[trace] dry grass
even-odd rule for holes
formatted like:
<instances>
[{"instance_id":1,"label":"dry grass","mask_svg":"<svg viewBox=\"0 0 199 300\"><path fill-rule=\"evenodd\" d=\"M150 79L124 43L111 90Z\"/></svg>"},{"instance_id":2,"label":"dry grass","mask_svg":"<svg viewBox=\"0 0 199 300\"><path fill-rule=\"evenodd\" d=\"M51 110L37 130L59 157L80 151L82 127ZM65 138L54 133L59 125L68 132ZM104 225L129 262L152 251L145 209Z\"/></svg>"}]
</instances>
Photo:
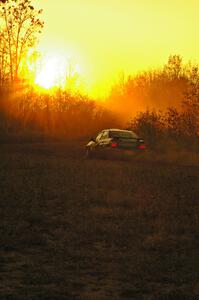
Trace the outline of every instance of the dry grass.
<instances>
[{"instance_id":1,"label":"dry grass","mask_svg":"<svg viewBox=\"0 0 199 300\"><path fill-rule=\"evenodd\" d=\"M1 145L0 164L0 185L1 191L0 214L0 299L27 300L37 299L102 300L110 299L195 300L199 298L199 260L198 255L199 201L199 169L194 163L170 161L153 160L151 156L143 159L129 161L85 160L81 152L81 145L52 144Z\"/></svg>"}]
</instances>

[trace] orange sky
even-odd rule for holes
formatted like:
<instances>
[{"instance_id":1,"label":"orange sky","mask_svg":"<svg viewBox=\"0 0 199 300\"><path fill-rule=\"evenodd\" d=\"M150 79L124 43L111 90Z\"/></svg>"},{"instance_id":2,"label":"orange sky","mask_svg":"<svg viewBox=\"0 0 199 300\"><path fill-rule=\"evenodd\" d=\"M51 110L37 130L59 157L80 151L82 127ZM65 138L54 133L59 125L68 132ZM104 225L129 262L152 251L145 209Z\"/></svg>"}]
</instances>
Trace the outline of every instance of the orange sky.
<instances>
[{"instance_id":1,"label":"orange sky","mask_svg":"<svg viewBox=\"0 0 199 300\"><path fill-rule=\"evenodd\" d=\"M96 96L102 96L106 94L114 81L116 81L121 72L127 75L146 69L163 65L170 54L181 54L186 61L190 59L197 62L199 61L199 20L198 16L199 8L199 0L193 0L186 1L178 0L70 0L50 0L44 1L34 0L33 2L39 7L44 9L43 17L45 21L45 26L41 36L39 47L41 50L68 57L76 63L84 80L88 92Z\"/></svg>"}]
</instances>

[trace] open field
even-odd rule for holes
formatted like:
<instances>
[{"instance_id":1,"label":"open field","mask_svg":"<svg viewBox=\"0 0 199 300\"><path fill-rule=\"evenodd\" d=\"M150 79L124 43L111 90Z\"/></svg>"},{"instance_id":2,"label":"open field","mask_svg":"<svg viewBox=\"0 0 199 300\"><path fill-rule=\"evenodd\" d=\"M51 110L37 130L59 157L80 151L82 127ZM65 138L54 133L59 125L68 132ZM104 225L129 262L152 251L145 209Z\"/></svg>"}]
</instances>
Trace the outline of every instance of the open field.
<instances>
[{"instance_id":1,"label":"open field","mask_svg":"<svg viewBox=\"0 0 199 300\"><path fill-rule=\"evenodd\" d=\"M199 167L196 162L197 158L185 160L179 158L176 163L171 159L166 161L153 157L132 161L84 160L81 150L81 145L54 144L5 144L0 147L0 293L0 299L17 300L33 300L37 299L60 300L66 299L73 300L139 299L154 300L199 300Z\"/></svg>"}]
</instances>

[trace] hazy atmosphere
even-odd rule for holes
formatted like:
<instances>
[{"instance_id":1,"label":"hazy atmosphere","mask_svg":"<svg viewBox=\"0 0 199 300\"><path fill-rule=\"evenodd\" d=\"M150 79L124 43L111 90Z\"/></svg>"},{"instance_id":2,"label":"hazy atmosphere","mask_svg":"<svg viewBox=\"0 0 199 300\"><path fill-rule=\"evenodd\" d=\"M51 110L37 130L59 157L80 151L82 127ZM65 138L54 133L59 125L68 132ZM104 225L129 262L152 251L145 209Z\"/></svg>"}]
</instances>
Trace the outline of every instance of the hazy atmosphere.
<instances>
[{"instance_id":1,"label":"hazy atmosphere","mask_svg":"<svg viewBox=\"0 0 199 300\"><path fill-rule=\"evenodd\" d=\"M131 74L151 68L161 67L167 60L169 54L180 54L186 61L190 60L199 61L199 47L198 36L199 20L198 16L199 4L197 0L184 1L176 0L160 1L162 0L142 0L138 1L134 0L83 0L61 0L53 1L49 0L47 1L35 1L44 11L45 28L41 37L39 45L43 51L50 52L54 55L65 55L72 58L79 66L81 75L84 79L88 91L96 96L104 96L110 88L111 84L115 81L121 72L127 75Z\"/></svg>"},{"instance_id":2,"label":"hazy atmosphere","mask_svg":"<svg viewBox=\"0 0 199 300\"><path fill-rule=\"evenodd\" d=\"M111 0L0 0L0 236L0 299L5 300L199 300L199 295L199 127L199 41L198 37L199 21L199 1Z\"/></svg>"}]
</instances>

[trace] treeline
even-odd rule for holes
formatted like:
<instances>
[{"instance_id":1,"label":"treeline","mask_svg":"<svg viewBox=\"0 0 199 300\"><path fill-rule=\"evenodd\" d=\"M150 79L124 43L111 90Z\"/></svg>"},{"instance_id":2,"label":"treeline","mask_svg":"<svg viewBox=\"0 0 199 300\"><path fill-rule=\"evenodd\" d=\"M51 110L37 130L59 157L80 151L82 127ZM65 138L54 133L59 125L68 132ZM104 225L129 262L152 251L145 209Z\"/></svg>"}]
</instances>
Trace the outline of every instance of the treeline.
<instances>
[{"instance_id":1,"label":"treeline","mask_svg":"<svg viewBox=\"0 0 199 300\"><path fill-rule=\"evenodd\" d=\"M133 118L129 122L127 128L135 131L142 137L144 137L145 141L149 146L150 149L155 150L168 151L168 149L173 150L187 150L199 152L199 145L198 116L191 110L178 111L175 107L171 107L164 111L147 110L139 113Z\"/></svg>"},{"instance_id":2,"label":"treeline","mask_svg":"<svg viewBox=\"0 0 199 300\"><path fill-rule=\"evenodd\" d=\"M168 62L162 69L149 71L135 76L131 76L126 79L122 78L113 88L108 100L109 107L112 107L114 112L118 114L125 124L128 118L127 127L134 130L144 137L152 149L160 147L167 149L169 145L175 148L184 147L199 151L199 68L197 64L183 64L182 59L179 55L174 55L169 57Z\"/></svg>"},{"instance_id":3,"label":"treeline","mask_svg":"<svg viewBox=\"0 0 199 300\"><path fill-rule=\"evenodd\" d=\"M108 100L109 106L126 119L136 115L137 112L146 110L147 109L164 110L173 106L179 110L182 109L182 104L187 101L194 101L198 103L199 91L199 69L197 64L190 63L184 64L181 57L178 55L171 55L168 59L168 61L162 68L146 71L136 75L127 78L121 77L119 81L113 86Z\"/></svg>"},{"instance_id":4,"label":"treeline","mask_svg":"<svg viewBox=\"0 0 199 300\"><path fill-rule=\"evenodd\" d=\"M7 87L1 87L0 94L0 130L1 138L13 138L21 140L33 140L49 138L66 138L64 137L76 138L84 136L92 136L98 131L104 128L112 126L116 127L120 126L118 121L113 113L104 107L98 104L87 96L79 94L73 94L67 91L59 90L52 94L39 93L28 87L18 84L17 86Z\"/></svg>"},{"instance_id":5,"label":"treeline","mask_svg":"<svg viewBox=\"0 0 199 300\"><path fill-rule=\"evenodd\" d=\"M0 133L1 139L14 138L20 141L27 140L44 140L48 137L52 138L75 138L93 136L101 129L113 127L127 127L134 130L145 139L151 149L166 148L170 145L175 148L179 147L183 147L199 151L199 69L197 65L183 65L181 58L175 55L170 57L168 63L164 66L162 70L146 72L136 76L124 80L114 87L109 97L103 106L87 96L60 89L51 94L47 93L39 93L25 83L21 82L11 84L8 82L0 87Z\"/></svg>"}]
</instances>

